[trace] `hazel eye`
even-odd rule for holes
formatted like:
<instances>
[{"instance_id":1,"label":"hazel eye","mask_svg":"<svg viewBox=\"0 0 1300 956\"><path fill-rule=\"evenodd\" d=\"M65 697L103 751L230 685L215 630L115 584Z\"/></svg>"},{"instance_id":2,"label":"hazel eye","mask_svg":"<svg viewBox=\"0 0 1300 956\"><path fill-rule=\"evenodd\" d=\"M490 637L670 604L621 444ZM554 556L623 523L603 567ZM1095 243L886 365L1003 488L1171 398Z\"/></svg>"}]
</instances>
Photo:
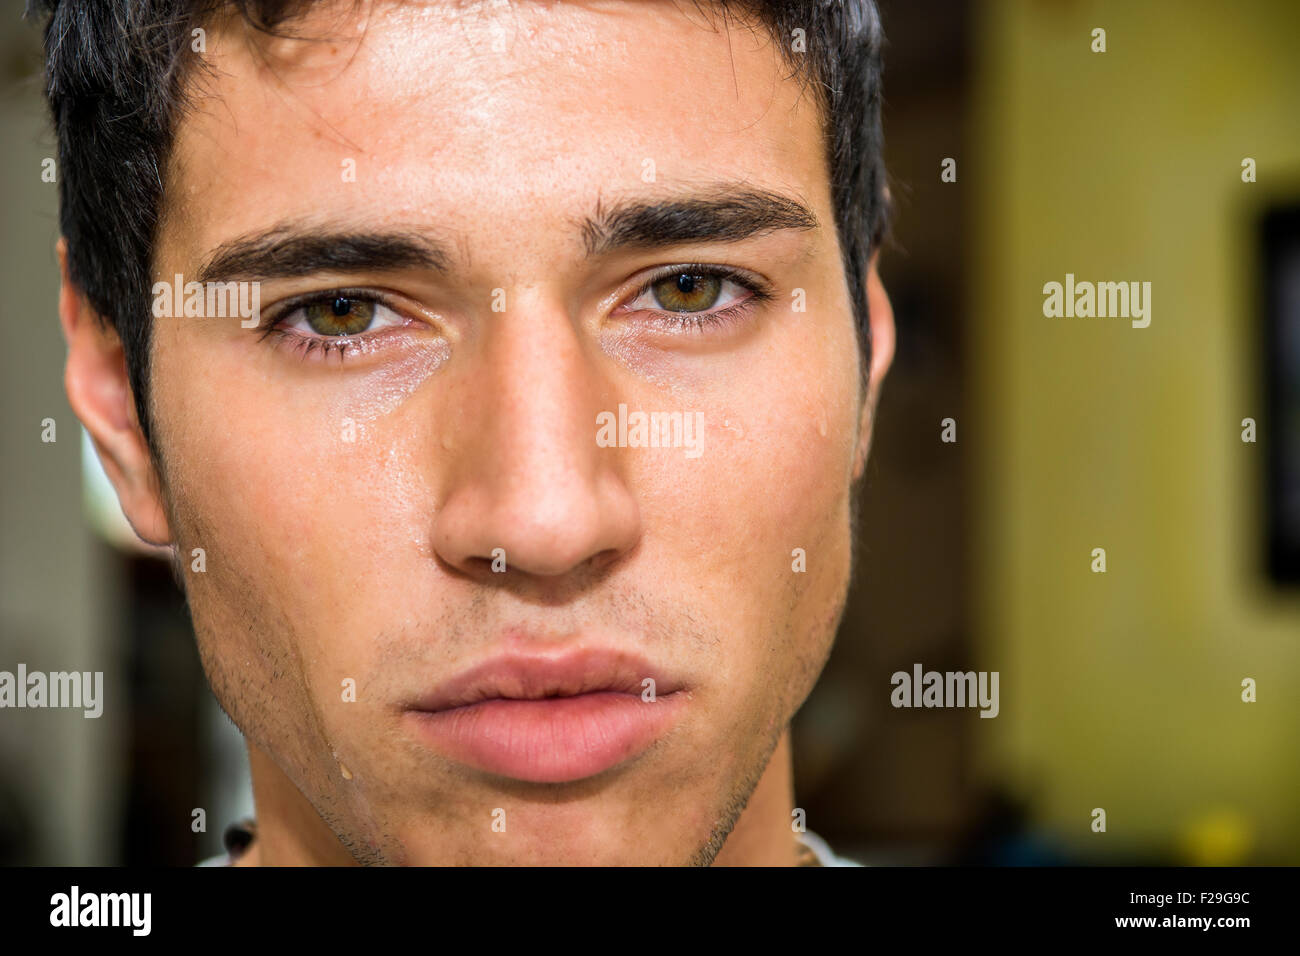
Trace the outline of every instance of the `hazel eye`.
<instances>
[{"instance_id":1,"label":"hazel eye","mask_svg":"<svg viewBox=\"0 0 1300 956\"><path fill-rule=\"evenodd\" d=\"M651 287L651 291L657 303L668 311L685 312L702 311L713 307L719 299L723 284L722 280L714 276L689 275L685 272L656 281Z\"/></svg>"},{"instance_id":2,"label":"hazel eye","mask_svg":"<svg viewBox=\"0 0 1300 956\"><path fill-rule=\"evenodd\" d=\"M407 310L398 304L389 305L386 293L361 289L346 288L326 290L277 303L267 315L262 327L261 340L270 340L275 347L284 348L304 358L336 355L341 359L353 351L373 356L409 340L409 336L391 335L386 333L408 331L415 334L431 326L408 314Z\"/></svg>"},{"instance_id":3,"label":"hazel eye","mask_svg":"<svg viewBox=\"0 0 1300 956\"><path fill-rule=\"evenodd\" d=\"M752 289L723 276L679 269L652 281L628 307L633 310L641 309L673 313L698 313L725 309L738 303L753 293Z\"/></svg>"},{"instance_id":4,"label":"hazel eye","mask_svg":"<svg viewBox=\"0 0 1300 956\"><path fill-rule=\"evenodd\" d=\"M341 296L336 296L304 304L299 310L310 330L320 335L333 336L354 335L366 331L374 320L378 305L373 301Z\"/></svg>"}]
</instances>

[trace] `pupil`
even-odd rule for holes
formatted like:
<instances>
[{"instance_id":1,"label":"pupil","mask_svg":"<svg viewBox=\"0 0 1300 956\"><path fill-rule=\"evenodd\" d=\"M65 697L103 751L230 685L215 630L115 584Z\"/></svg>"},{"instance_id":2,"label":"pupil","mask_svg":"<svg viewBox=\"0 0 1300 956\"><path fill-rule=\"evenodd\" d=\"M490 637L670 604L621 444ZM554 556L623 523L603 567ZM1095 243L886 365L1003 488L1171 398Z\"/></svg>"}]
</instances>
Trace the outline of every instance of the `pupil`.
<instances>
[{"instance_id":1,"label":"pupil","mask_svg":"<svg viewBox=\"0 0 1300 956\"><path fill-rule=\"evenodd\" d=\"M341 317L347 315L351 310L351 303L349 299L340 297L333 300L332 305L332 310L335 316Z\"/></svg>"},{"instance_id":2,"label":"pupil","mask_svg":"<svg viewBox=\"0 0 1300 956\"><path fill-rule=\"evenodd\" d=\"M679 291L684 294L689 294L694 291L696 279L696 277L685 274L680 274L677 278L677 286Z\"/></svg>"}]
</instances>

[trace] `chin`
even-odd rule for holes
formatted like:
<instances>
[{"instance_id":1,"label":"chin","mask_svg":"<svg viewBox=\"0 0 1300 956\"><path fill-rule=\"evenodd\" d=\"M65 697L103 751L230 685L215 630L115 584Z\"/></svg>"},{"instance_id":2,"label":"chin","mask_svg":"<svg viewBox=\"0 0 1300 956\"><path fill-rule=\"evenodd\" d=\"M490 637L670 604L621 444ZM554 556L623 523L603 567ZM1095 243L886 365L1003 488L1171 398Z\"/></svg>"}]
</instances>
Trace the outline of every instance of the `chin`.
<instances>
[{"instance_id":1,"label":"chin","mask_svg":"<svg viewBox=\"0 0 1300 956\"><path fill-rule=\"evenodd\" d=\"M532 834L506 832L490 832L471 841L448 840L423 834L410 838L399 858L385 861L410 866L472 865L477 866L643 866L683 865L692 859L700 846L707 841L707 834L697 841L688 839L681 833L668 834L638 827L611 828L589 820L585 827L570 829L560 822L550 825L539 822Z\"/></svg>"}]
</instances>

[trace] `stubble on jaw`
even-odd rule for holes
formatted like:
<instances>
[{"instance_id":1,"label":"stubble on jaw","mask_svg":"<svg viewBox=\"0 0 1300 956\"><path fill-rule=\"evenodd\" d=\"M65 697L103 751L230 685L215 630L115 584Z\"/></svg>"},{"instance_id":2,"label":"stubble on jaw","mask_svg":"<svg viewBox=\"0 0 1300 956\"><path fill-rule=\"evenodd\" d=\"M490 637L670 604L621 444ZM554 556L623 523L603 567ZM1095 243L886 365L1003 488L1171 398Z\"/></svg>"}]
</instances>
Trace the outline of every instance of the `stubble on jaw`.
<instances>
[{"instance_id":1,"label":"stubble on jaw","mask_svg":"<svg viewBox=\"0 0 1300 956\"><path fill-rule=\"evenodd\" d=\"M810 625L803 645L812 649L796 659L799 672L795 681L788 685L778 712L783 716L769 733L762 749L763 758L751 767L740 786L734 789L719 815L708 840L691 856L688 866L711 866L721 852L766 772L783 736L789 731L794 716L810 694L829 658L846 606L852 569L850 563L835 590L835 598L828 611ZM790 611L797 609L801 593L797 581L799 576L792 576L787 593ZM849 492L851 497L857 493L855 489Z\"/></svg>"},{"instance_id":2,"label":"stubble on jaw","mask_svg":"<svg viewBox=\"0 0 1300 956\"><path fill-rule=\"evenodd\" d=\"M300 778L312 775L319 762L313 759L316 740L327 741L320 714L305 679L300 652L291 620L272 603L255 598L265 590L257 576L267 564L257 553L241 554L237 546L187 495L193 484L168 466L165 455L158 454L155 465L160 494L173 539L169 564L188 607L202 669L217 704L243 736L267 754L305 797ZM309 802L346 846L341 818L333 809L336 801L328 787L318 787ZM287 733L290 724L271 703L285 698L305 701L306 712L293 715L293 726L310 728L309 732ZM204 582L199 588L189 581L190 556L195 548L204 548ZM277 741L296 740L301 748L296 761L283 753ZM259 658L260 664L232 659L234 645ZM348 850L359 860L370 853L352 840ZM247 596L235 606L225 601L230 595ZM214 599L218 606L215 616L206 605ZM221 613L223 605L233 613Z\"/></svg>"},{"instance_id":3,"label":"stubble on jaw","mask_svg":"<svg viewBox=\"0 0 1300 956\"><path fill-rule=\"evenodd\" d=\"M694 867L707 867L713 864L735 827L767 770L772 757L788 724L782 727L767 741L761 761L751 767L745 779L733 792L730 798L722 809L708 839L696 850L686 865Z\"/></svg>"}]
</instances>

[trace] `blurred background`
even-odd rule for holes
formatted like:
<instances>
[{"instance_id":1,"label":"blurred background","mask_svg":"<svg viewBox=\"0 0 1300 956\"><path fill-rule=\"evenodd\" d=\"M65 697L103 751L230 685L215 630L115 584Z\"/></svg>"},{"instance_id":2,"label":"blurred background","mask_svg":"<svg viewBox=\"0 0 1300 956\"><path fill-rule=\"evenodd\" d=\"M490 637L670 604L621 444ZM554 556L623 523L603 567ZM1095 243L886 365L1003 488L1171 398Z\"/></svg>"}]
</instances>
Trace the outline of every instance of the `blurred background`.
<instances>
[{"instance_id":1,"label":"blurred background","mask_svg":"<svg viewBox=\"0 0 1300 956\"><path fill-rule=\"evenodd\" d=\"M871 863L1300 865L1300 66L1300 6L1288 0L1244 0L1228 8L1208 0L880 0L886 31L885 133L897 224L880 266L899 321L898 353L884 391L864 494L856 581L834 655L795 725L797 804L837 852ZM0 712L0 864L190 864L219 852L223 826L252 810L241 738L206 689L184 605L161 558L135 548L62 391L64 348L57 321L57 186L41 181L42 160L55 154L39 94L40 32L8 12L0 27L0 208L0 324L0 461L0 670L102 670L112 703L95 721L67 709ZM975 709L894 709L891 674L923 670L999 672L1000 714L987 720ZM1044 282L1150 281L1153 321L1044 318ZM1093 572L1093 548L1106 549L1106 573ZM955 159L955 182L941 181L943 160ZM1244 679L1255 680L1257 701L1242 701ZM1095 28L1106 30L1106 52L1093 52ZM1245 418L1255 420L1257 441L1242 441ZM955 421L956 442L941 440L945 418ZM1106 832L1093 831L1095 808L1106 810ZM206 829L193 831L194 809L205 809Z\"/></svg>"}]
</instances>

